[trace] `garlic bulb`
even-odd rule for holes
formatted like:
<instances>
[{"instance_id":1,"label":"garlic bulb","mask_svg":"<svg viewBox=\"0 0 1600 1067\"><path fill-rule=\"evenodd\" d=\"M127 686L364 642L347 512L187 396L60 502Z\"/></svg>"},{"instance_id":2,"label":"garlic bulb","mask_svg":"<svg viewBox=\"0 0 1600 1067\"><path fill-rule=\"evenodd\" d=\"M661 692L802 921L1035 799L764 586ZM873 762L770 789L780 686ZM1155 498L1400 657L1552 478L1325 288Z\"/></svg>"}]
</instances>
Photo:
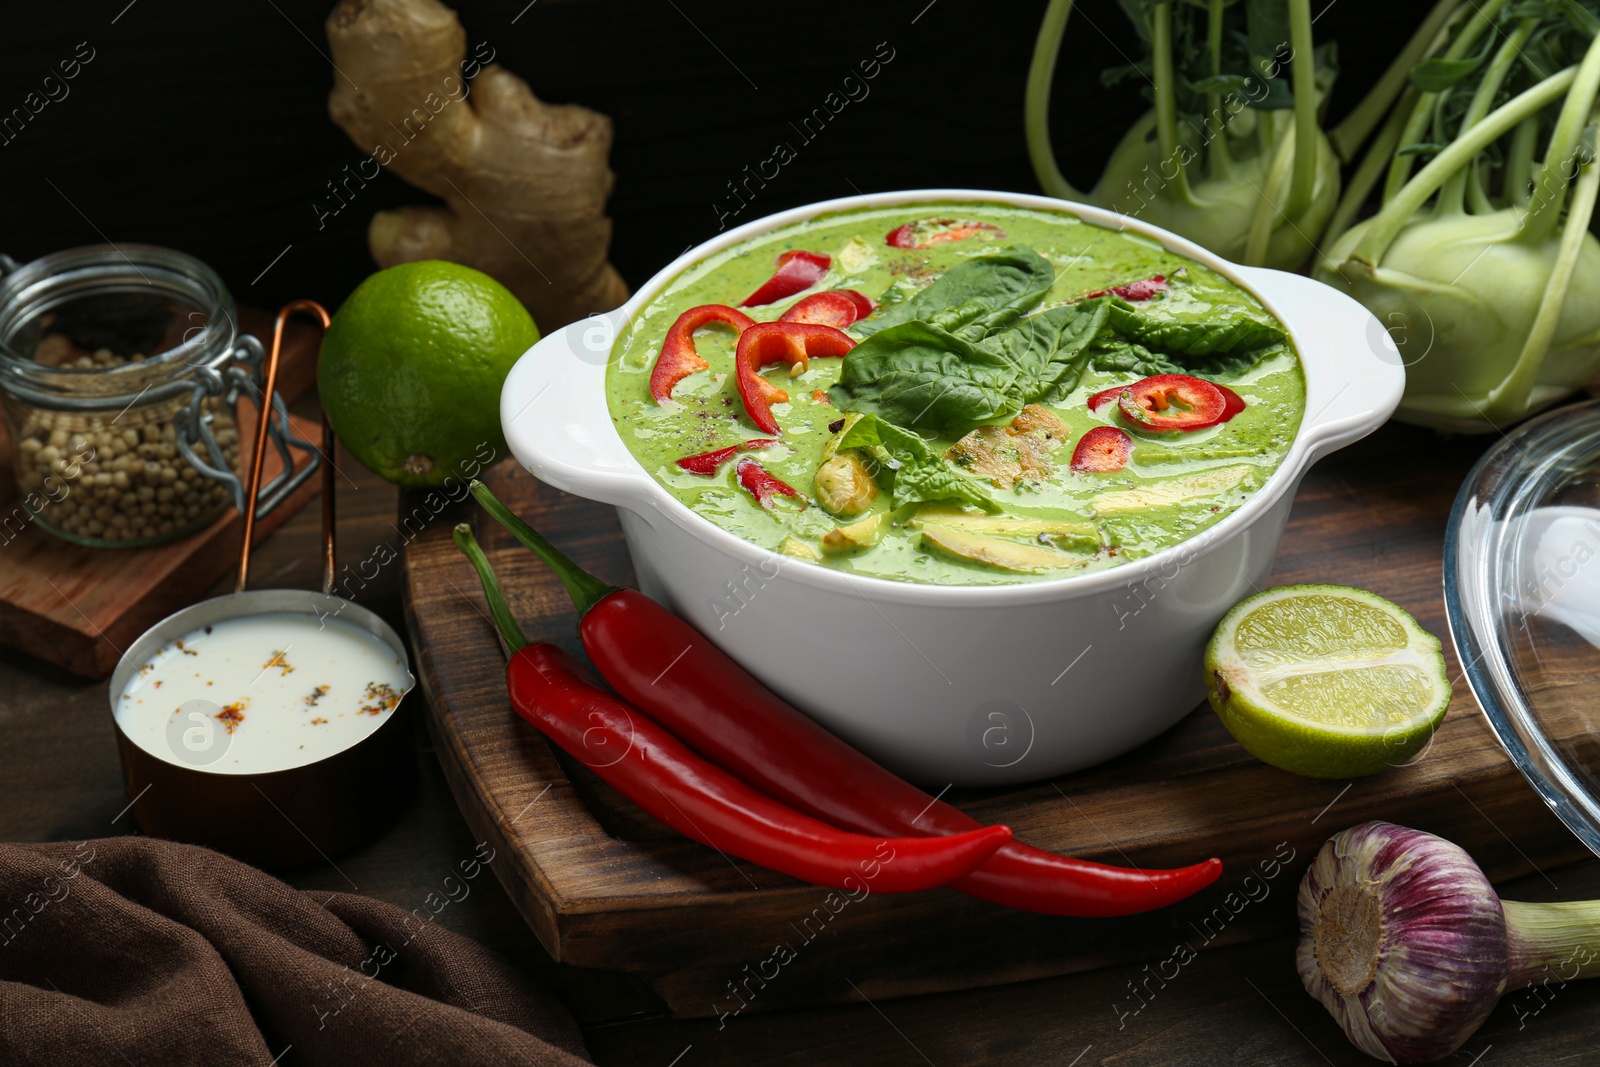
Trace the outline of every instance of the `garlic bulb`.
<instances>
[{"instance_id":1,"label":"garlic bulb","mask_svg":"<svg viewBox=\"0 0 1600 1067\"><path fill-rule=\"evenodd\" d=\"M1367 1054L1389 1062L1422 1062L1438 1059L1460 1048L1491 1013L1505 991L1521 987L1555 966L1564 981L1600 973L1600 902L1529 904L1501 901L1483 873L1461 848L1436 836L1383 822L1369 822L1342 832L1325 843L1302 881L1297 902L1301 931L1296 964L1305 989L1328 1009L1355 1045Z\"/></svg>"}]
</instances>

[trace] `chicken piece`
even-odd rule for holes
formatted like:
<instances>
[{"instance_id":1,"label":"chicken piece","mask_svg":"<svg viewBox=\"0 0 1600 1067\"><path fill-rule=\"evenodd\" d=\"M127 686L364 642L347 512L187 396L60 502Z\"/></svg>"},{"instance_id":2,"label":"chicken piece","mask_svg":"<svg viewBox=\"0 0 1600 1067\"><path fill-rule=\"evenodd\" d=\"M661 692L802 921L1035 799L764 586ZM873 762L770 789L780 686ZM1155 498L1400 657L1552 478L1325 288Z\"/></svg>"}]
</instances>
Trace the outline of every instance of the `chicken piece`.
<instances>
[{"instance_id":1,"label":"chicken piece","mask_svg":"<svg viewBox=\"0 0 1600 1067\"><path fill-rule=\"evenodd\" d=\"M1022 480L1042 481L1055 471L1054 452L1067 442L1070 430L1062 420L1046 408L1035 403L1024 407L1008 426L982 426L964 436L948 450L945 457L960 467L989 477L994 485L1002 489L1012 489Z\"/></svg>"}]
</instances>

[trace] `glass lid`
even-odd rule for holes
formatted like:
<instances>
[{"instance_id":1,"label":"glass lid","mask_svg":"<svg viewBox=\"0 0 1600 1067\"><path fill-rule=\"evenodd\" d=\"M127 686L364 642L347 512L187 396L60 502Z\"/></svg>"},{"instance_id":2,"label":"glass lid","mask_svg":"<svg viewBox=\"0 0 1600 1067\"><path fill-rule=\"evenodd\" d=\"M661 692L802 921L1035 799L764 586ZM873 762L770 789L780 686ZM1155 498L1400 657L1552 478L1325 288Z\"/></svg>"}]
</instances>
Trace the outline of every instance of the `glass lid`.
<instances>
[{"instance_id":1,"label":"glass lid","mask_svg":"<svg viewBox=\"0 0 1600 1067\"><path fill-rule=\"evenodd\" d=\"M1497 735L1514 762L1560 818L1592 850L1600 855L1600 400L1554 410L1515 429L1483 457L1464 483L1453 508L1446 537L1444 579L1449 624L1469 685Z\"/></svg>"}]
</instances>

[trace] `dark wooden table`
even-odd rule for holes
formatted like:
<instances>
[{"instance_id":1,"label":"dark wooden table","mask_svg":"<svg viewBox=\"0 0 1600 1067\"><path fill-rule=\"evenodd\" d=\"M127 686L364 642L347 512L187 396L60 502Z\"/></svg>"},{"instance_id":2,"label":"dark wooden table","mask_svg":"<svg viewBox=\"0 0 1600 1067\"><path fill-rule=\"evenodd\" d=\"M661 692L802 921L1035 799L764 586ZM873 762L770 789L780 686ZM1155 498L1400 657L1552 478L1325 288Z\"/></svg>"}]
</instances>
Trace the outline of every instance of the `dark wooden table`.
<instances>
[{"instance_id":1,"label":"dark wooden table","mask_svg":"<svg viewBox=\"0 0 1600 1067\"><path fill-rule=\"evenodd\" d=\"M1348 1044L1319 1005L1303 993L1293 969L1293 940L1287 937L1205 951L1163 986L1136 965L968 992L772 1014L749 1012L729 1020L678 1021L653 1013L649 999L624 976L556 964L544 952L494 880L479 880L469 897L442 910L436 921L487 944L555 988L584 1026L591 1052L599 1064L684 1067L714 1064L1031 1064L1068 1066L1201 1064L1300 1065L1371 1063ZM0 729L0 839L42 840L88 838L130 832L103 683L90 685L12 653L0 653ZM361 892L410 909L419 906L474 845L419 727L414 745L423 783L416 799L380 840L331 864L294 873L287 879L300 887ZM1509 995L1481 1032L1451 1062L1466 1064L1594 1063L1600 1030L1600 988L1573 987ZM396 491L341 456L341 560L361 560L383 541L398 546ZM318 581L316 508L298 514L258 548L252 570L255 586L312 586ZM1502 886L1504 896L1546 900L1600 897L1600 861L1590 861ZM397 565L391 564L356 597L403 631ZM846 914L824 936L853 937ZM839 974L840 984L861 985L865 975Z\"/></svg>"}]
</instances>

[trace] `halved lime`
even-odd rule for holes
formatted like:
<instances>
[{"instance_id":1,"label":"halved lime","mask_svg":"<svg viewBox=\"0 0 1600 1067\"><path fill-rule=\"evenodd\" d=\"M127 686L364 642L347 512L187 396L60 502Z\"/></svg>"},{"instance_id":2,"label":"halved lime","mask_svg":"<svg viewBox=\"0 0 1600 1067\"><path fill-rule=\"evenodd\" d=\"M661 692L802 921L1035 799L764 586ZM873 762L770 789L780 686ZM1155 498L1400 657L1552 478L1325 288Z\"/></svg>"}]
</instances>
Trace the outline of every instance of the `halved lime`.
<instances>
[{"instance_id":1,"label":"halved lime","mask_svg":"<svg viewBox=\"0 0 1600 1067\"><path fill-rule=\"evenodd\" d=\"M1293 585L1271 589L1240 602L1221 620L1205 652L1205 674L1210 703L1230 733L1251 753L1269 764L1301 775L1329 778L1363 776L1405 763L1425 746L1447 709L1451 693L1440 641L1422 629L1411 615L1393 603L1365 590L1333 585Z\"/></svg>"}]
</instances>

